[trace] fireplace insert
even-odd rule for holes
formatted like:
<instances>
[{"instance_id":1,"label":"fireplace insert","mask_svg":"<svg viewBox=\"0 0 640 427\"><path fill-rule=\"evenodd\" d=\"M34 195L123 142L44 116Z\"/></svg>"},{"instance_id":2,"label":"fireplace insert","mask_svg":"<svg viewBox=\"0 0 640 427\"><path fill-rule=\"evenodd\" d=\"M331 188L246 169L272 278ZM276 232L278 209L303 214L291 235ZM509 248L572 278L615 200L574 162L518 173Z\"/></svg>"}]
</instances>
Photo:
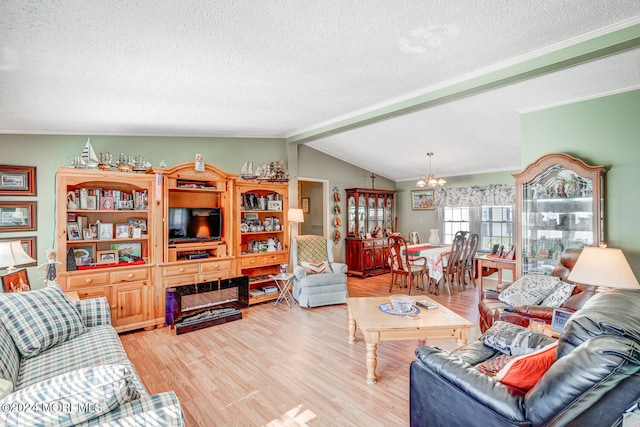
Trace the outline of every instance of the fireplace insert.
<instances>
[{"instance_id":1,"label":"fireplace insert","mask_svg":"<svg viewBox=\"0 0 640 427\"><path fill-rule=\"evenodd\" d=\"M166 306L165 323L173 329L175 327L177 334L188 332L231 321L242 319L242 309L247 308L249 304L248 283L248 276L238 277L207 282L174 286L166 289L165 294Z\"/></svg>"}]
</instances>

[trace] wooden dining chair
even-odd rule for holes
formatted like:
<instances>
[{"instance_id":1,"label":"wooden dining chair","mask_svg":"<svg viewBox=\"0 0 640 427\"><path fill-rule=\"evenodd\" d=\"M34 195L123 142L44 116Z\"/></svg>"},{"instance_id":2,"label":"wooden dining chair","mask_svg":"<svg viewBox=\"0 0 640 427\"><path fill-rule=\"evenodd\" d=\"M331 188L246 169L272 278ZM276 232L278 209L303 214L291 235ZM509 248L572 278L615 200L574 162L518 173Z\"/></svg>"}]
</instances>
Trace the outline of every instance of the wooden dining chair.
<instances>
[{"instance_id":1,"label":"wooden dining chair","mask_svg":"<svg viewBox=\"0 0 640 427\"><path fill-rule=\"evenodd\" d=\"M475 266L475 257L479 243L479 235L476 233L471 233L466 240L459 263L459 269L457 275L457 279L459 290L464 290L466 287L466 276L468 273L469 279L469 283L476 287L475 276L476 271Z\"/></svg>"},{"instance_id":2,"label":"wooden dining chair","mask_svg":"<svg viewBox=\"0 0 640 427\"><path fill-rule=\"evenodd\" d=\"M402 278L401 286L410 288L408 290L409 296L415 282L417 288L420 288L419 283L422 282L422 289L424 286L424 277L428 275L427 259L424 257L419 257L410 261L409 258L407 244L406 240L399 234L392 234L388 239L388 263L390 267L391 279L389 291L390 293L397 281L398 277Z\"/></svg>"},{"instance_id":3,"label":"wooden dining chair","mask_svg":"<svg viewBox=\"0 0 640 427\"><path fill-rule=\"evenodd\" d=\"M446 266L443 266L443 272L444 282L447 287L449 295L451 295L451 286L453 283L457 283L457 277L463 250L468 232L460 231L456 233L453 240L451 252L448 257Z\"/></svg>"}]
</instances>

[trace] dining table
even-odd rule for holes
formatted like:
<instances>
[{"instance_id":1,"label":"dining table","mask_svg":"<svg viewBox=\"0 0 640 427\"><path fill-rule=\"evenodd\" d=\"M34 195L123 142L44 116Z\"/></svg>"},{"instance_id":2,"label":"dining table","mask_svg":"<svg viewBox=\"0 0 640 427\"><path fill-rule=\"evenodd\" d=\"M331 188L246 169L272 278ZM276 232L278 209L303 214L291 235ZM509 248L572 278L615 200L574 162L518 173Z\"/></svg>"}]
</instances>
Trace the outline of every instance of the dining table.
<instances>
[{"instance_id":1,"label":"dining table","mask_svg":"<svg viewBox=\"0 0 640 427\"><path fill-rule=\"evenodd\" d=\"M443 245L414 244L410 245L407 245L407 252L410 260L422 257L426 258L429 278L436 284L440 282L444 275L444 268L447 264L448 258L452 250L451 245Z\"/></svg>"}]
</instances>

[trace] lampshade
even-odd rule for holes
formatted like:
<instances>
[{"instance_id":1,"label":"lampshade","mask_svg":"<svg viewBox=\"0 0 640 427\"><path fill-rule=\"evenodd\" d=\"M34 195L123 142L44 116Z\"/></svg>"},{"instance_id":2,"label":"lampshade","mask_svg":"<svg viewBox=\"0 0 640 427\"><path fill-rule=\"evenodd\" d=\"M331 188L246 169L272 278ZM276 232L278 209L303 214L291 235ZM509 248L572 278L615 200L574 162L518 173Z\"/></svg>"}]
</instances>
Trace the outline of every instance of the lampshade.
<instances>
[{"instance_id":1,"label":"lampshade","mask_svg":"<svg viewBox=\"0 0 640 427\"><path fill-rule=\"evenodd\" d=\"M9 272L16 269L14 267L37 262L25 252L22 245L19 240L14 241L8 241L0 242L0 268L7 268Z\"/></svg>"},{"instance_id":2,"label":"lampshade","mask_svg":"<svg viewBox=\"0 0 640 427\"><path fill-rule=\"evenodd\" d=\"M304 221L303 209L294 208L290 208L288 211L288 222L303 223Z\"/></svg>"},{"instance_id":3,"label":"lampshade","mask_svg":"<svg viewBox=\"0 0 640 427\"><path fill-rule=\"evenodd\" d=\"M634 274L621 249L601 247L586 247L582 251L576 263L568 277L568 280L576 283L613 288L632 289L640 289L640 285Z\"/></svg>"}]
</instances>

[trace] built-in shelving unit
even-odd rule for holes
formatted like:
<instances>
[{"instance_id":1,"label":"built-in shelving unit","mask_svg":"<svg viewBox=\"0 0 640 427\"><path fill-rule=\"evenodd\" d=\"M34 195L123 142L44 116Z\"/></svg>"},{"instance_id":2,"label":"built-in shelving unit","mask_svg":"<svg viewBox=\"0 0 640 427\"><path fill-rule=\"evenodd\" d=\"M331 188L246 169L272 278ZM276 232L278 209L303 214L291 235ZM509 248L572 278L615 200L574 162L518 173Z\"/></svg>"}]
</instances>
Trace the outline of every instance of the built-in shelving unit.
<instances>
[{"instance_id":1,"label":"built-in shelving unit","mask_svg":"<svg viewBox=\"0 0 640 427\"><path fill-rule=\"evenodd\" d=\"M278 274L280 265L288 263L289 253L289 236L287 216L288 206L288 183L273 183L251 180L236 182L235 201L235 230L236 253L238 265L238 274L249 276L249 303L254 304L275 299L279 294L260 294L262 288L270 285L275 287L275 283L270 276Z\"/></svg>"}]
</instances>

